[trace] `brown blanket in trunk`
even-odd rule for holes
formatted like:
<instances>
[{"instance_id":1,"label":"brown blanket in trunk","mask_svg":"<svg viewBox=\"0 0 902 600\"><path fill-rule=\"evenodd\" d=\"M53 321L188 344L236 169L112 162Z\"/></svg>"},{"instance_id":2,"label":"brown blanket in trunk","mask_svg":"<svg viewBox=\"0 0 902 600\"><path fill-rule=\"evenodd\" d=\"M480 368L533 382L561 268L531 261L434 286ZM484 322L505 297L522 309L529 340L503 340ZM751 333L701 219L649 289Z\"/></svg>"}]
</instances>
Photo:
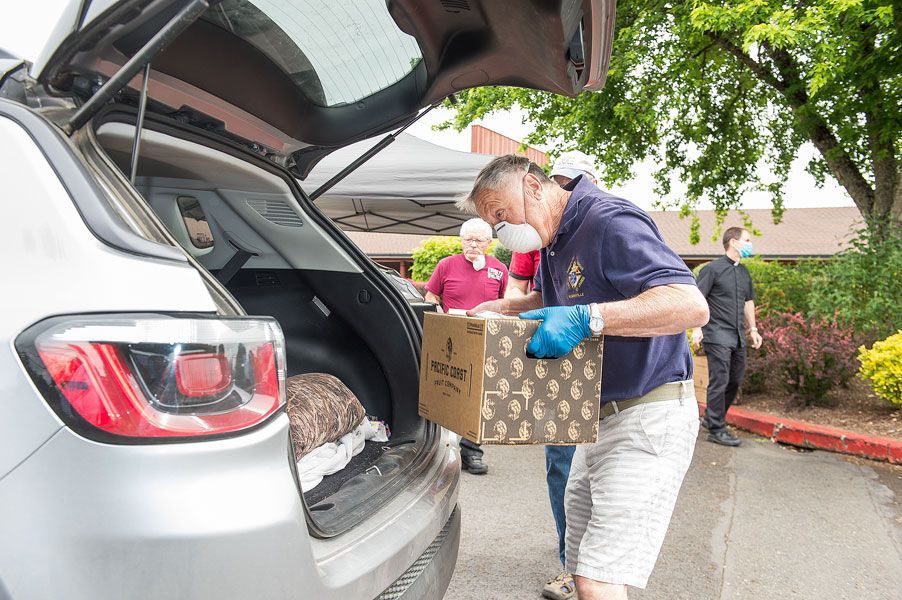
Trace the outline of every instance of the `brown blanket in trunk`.
<instances>
[{"instance_id":1,"label":"brown blanket in trunk","mask_svg":"<svg viewBox=\"0 0 902 600\"><path fill-rule=\"evenodd\" d=\"M365 416L365 409L353 393L336 377L322 373L309 373L290 377L286 380L287 396L287 410L290 420L291 434L296 460L323 444L336 441L359 426Z\"/></svg>"}]
</instances>

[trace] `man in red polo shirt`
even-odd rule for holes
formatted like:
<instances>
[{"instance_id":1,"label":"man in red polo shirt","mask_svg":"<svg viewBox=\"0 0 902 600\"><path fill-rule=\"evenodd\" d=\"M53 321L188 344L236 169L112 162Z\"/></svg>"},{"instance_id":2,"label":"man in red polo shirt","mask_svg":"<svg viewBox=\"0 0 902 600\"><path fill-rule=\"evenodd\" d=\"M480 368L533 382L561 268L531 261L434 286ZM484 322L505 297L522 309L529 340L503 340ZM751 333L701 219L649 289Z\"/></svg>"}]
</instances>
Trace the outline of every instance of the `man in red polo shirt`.
<instances>
[{"instance_id":1,"label":"man in red polo shirt","mask_svg":"<svg viewBox=\"0 0 902 600\"><path fill-rule=\"evenodd\" d=\"M426 300L440 305L445 312L458 312L462 314L485 301L503 299L508 281L508 270L498 259L485 255L492 239L492 229L483 219L476 218L465 221L460 230L462 253L441 259L426 286ZM465 439L460 439L462 468L472 474L485 474L488 468L483 459L483 451L480 446Z\"/></svg>"},{"instance_id":2,"label":"man in red polo shirt","mask_svg":"<svg viewBox=\"0 0 902 600\"><path fill-rule=\"evenodd\" d=\"M525 296L532 288L532 282L539 267L540 251L533 251L526 253L512 252L509 272L510 280L505 296L511 297Z\"/></svg>"}]
</instances>

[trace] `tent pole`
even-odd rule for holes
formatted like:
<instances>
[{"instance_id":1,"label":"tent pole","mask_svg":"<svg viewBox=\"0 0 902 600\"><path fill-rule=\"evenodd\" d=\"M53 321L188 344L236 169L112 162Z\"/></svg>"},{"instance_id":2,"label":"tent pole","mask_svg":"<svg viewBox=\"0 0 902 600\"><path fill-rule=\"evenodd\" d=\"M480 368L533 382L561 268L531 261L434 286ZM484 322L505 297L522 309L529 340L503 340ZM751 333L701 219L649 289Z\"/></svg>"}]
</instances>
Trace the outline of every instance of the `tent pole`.
<instances>
[{"instance_id":1,"label":"tent pole","mask_svg":"<svg viewBox=\"0 0 902 600\"><path fill-rule=\"evenodd\" d=\"M397 136L402 133L414 123L441 103L441 101L431 105L417 114L400 128L396 131L387 135L375 145L368 150L307 196L310 200L314 201L324 193L333 187L371 158L380 152L386 147L396 140Z\"/></svg>"}]
</instances>

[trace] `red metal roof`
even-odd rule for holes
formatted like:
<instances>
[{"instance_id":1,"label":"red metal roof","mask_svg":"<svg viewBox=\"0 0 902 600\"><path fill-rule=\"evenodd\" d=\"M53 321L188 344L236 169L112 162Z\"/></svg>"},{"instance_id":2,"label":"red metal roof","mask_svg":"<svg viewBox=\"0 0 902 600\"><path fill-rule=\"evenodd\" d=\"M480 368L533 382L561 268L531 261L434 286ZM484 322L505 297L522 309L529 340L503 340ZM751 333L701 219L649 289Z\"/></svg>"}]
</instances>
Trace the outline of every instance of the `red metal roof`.
<instances>
[{"instance_id":1,"label":"red metal roof","mask_svg":"<svg viewBox=\"0 0 902 600\"><path fill-rule=\"evenodd\" d=\"M410 258L413 252L422 242L436 236L428 235L349 231L345 231L346 235L369 256L377 258Z\"/></svg>"},{"instance_id":2,"label":"red metal roof","mask_svg":"<svg viewBox=\"0 0 902 600\"><path fill-rule=\"evenodd\" d=\"M528 157L533 162L541 166L548 164L549 160L546 154L535 148L527 146L525 152L521 151L522 142L503 135L480 125L472 125L471 130L471 152L499 156L507 154L515 154Z\"/></svg>"}]
</instances>

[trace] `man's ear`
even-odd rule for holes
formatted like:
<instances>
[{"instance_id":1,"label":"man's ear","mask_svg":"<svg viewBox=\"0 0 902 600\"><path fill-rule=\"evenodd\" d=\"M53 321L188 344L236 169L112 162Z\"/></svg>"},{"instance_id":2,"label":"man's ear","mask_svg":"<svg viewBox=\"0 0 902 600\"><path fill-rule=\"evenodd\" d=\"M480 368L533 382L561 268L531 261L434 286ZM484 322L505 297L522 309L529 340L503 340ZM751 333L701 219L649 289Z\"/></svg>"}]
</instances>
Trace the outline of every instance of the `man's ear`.
<instances>
[{"instance_id":1,"label":"man's ear","mask_svg":"<svg viewBox=\"0 0 902 600\"><path fill-rule=\"evenodd\" d=\"M538 195L539 190L541 189L542 185L538 178L531 174L527 174L524 178L523 184L525 189L529 191L534 198Z\"/></svg>"}]
</instances>

